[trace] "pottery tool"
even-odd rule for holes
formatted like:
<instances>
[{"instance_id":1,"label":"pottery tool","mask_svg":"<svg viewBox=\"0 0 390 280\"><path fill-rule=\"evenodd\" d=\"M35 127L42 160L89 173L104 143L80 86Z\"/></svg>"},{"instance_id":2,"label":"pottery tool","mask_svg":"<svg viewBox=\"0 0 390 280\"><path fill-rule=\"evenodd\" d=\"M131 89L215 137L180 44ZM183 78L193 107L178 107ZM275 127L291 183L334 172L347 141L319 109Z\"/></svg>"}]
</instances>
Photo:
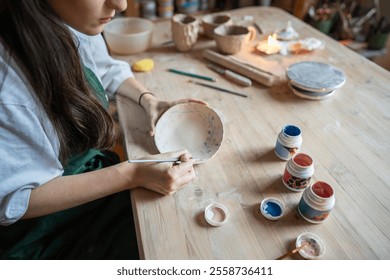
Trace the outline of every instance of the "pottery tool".
<instances>
[{"instance_id":1,"label":"pottery tool","mask_svg":"<svg viewBox=\"0 0 390 280\"><path fill-rule=\"evenodd\" d=\"M168 162L181 163L182 161L180 159L176 158L168 158L164 159L132 159L128 160L128 163L157 163ZM201 161L200 159L196 159L193 161Z\"/></svg>"},{"instance_id":2,"label":"pottery tool","mask_svg":"<svg viewBox=\"0 0 390 280\"><path fill-rule=\"evenodd\" d=\"M250 66L233 59L229 56L223 55L211 50L205 50L202 55L207 59L211 61L228 69L238 73L242 75L258 82L268 87L273 86L277 78L277 77L267 72L262 70L255 67L250 67Z\"/></svg>"},{"instance_id":3,"label":"pottery tool","mask_svg":"<svg viewBox=\"0 0 390 280\"><path fill-rule=\"evenodd\" d=\"M215 71L220 74L224 75L225 76L231 80L236 82L242 85L246 86L250 86L252 85L252 81L249 79L245 77L230 70L226 69L225 69L214 64L209 63L207 66L211 69Z\"/></svg>"},{"instance_id":4,"label":"pottery tool","mask_svg":"<svg viewBox=\"0 0 390 280\"><path fill-rule=\"evenodd\" d=\"M263 34L263 32L260 26L256 21L254 24L253 24L255 28L256 28L259 33L259 34Z\"/></svg>"},{"instance_id":5,"label":"pottery tool","mask_svg":"<svg viewBox=\"0 0 390 280\"><path fill-rule=\"evenodd\" d=\"M300 250L304 248L305 247L309 247L309 246L314 248L315 247L317 242L313 239L312 238L310 239L305 241L299 246L283 255L276 259L277 260L281 260L287 258L287 257L296 253Z\"/></svg>"},{"instance_id":6,"label":"pottery tool","mask_svg":"<svg viewBox=\"0 0 390 280\"><path fill-rule=\"evenodd\" d=\"M196 81L192 80L189 81L189 82L206 87L214 89L225 92L236 95L243 97L248 97L248 96L242 93L237 92L227 89L212 85Z\"/></svg>"},{"instance_id":7,"label":"pottery tool","mask_svg":"<svg viewBox=\"0 0 390 280\"><path fill-rule=\"evenodd\" d=\"M214 82L216 82L216 79L211 77L200 75L192 73L186 72L183 71L170 68L168 71L171 72L182 75L189 76L195 78L197 78Z\"/></svg>"}]
</instances>

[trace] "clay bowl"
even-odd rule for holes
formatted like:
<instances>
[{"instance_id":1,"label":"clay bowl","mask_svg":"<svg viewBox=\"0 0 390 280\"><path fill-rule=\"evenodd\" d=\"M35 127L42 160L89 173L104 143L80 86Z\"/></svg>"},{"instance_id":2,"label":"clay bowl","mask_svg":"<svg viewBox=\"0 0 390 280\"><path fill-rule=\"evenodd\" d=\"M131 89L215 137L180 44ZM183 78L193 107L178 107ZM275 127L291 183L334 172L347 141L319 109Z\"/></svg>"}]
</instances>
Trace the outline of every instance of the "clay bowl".
<instances>
[{"instance_id":1,"label":"clay bowl","mask_svg":"<svg viewBox=\"0 0 390 280\"><path fill-rule=\"evenodd\" d=\"M194 163L203 163L210 159L216 154L220 147L223 139L224 130L222 121L216 112L210 107L196 103L185 103L176 105L168 109L161 117L156 124L155 137L155 144L160 153L170 152L187 149L197 161Z\"/></svg>"}]
</instances>

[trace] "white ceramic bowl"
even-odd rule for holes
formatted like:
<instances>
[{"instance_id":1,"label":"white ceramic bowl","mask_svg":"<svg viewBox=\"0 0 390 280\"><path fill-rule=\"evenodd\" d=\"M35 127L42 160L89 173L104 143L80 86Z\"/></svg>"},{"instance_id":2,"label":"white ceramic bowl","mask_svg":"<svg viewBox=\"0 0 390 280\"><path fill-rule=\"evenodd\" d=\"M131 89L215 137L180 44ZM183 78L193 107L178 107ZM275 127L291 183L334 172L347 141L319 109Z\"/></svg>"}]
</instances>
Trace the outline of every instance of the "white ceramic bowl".
<instances>
[{"instance_id":1,"label":"white ceramic bowl","mask_svg":"<svg viewBox=\"0 0 390 280\"><path fill-rule=\"evenodd\" d=\"M147 50L151 44L152 40L153 30L154 25L152 21L146 19L135 17L125 17L121 18L114 18L111 22L107 23L103 31L103 33L109 48L114 52L118 54L122 54L126 55L140 53Z\"/></svg>"},{"instance_id":2,"label":"white ceramic bowl","mask_svg":"<svg viewBox=\"0 0 390 280\"><path fill-rule=\"evenodd\" d=\"M202 163L213 157L217 152L222 144L223 136L223 125L221 120L217 113L210 107L196 103L191 102L176 105L168 109L161 117L156 124L155 137L155 144L160 153L170 152L185 149L189 151L194 158L198 160L194 163Z\"/></svg>"}]
</instances>

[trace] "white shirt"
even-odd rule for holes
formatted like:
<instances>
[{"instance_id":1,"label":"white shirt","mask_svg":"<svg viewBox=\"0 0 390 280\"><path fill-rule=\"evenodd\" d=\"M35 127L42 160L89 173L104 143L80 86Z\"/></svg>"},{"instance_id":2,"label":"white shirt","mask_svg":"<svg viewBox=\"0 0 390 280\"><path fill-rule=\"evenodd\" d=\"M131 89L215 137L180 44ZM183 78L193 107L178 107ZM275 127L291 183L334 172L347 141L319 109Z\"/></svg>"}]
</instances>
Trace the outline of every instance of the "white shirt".
<instances>
[{"instance_id":1,"label":"white shirt","mask_svg":"<svg viewBox=\"0 0 390 280\"><path fill-rule=\"evenodd\" d=\"M59 141L55 130L29 84L21 71L14 61L6 61L3 46L0 42L0 225L9 225L20 219L27 210L31 190L63 174L63 167L59 160ZM122 61L116 60L109 56L105 43L101 35L93 36L88 36L73 30L71 31L77 36L79 52L84 64L92 70L101 81L108 94L114 94L121 83L128 78L133 76L129 64Z\"/></svg>"}]
</instances>

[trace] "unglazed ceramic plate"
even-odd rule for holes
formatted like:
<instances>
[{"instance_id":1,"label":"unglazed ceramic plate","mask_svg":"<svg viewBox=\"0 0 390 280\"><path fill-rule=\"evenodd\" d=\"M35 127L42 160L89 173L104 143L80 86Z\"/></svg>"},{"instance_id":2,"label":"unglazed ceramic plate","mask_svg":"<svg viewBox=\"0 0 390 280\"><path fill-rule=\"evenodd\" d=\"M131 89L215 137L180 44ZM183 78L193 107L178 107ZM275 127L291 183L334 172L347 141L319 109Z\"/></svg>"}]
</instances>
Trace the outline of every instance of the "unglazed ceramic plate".
<instances>
[{"instance_id":1,"label":"unglazed ceramic plate","mask_svg":"<svg viewBox=\"0 0 390 280\"><path fill-rule=\"evenodd\" d=\"M194 163L202 163L210 159L216 154L220 147L223 139L223 124L217 113L210 107L196 103L185 103L176 105L168 109L161 117L156 124L155 137L155 144L160 153L170 152L187 149L195 159L199 159Z\"/></svg>"},{"instance_id":2,"label":"unglazed ceramic plate","mask_svg":"<svg viewBox=\"0 0 390 280\"><path fill-rule=\"evenodd\" d=\"M313 92L300 89L289 82L289 84L288 82L290 88L294 94L302 98L312 100L320 100L325 99L330 97L334 94L336 90L335 90L328 92Z\"/></svg>"},{"instance_id":3,"label":"unglazed ceramic plate","mask_svg":"<svg viewBox=\"0 0 390 280\"><path fill-rule=\"evenodd\" d=\"M328 64L323 63L319 62L307 61L293 64L289 66L286 73L287 77L293 85L301 89L312 92L329 92L337 89L344 85L346 77L343 71L339 69Z\"/></svg>"}]
</instances>

